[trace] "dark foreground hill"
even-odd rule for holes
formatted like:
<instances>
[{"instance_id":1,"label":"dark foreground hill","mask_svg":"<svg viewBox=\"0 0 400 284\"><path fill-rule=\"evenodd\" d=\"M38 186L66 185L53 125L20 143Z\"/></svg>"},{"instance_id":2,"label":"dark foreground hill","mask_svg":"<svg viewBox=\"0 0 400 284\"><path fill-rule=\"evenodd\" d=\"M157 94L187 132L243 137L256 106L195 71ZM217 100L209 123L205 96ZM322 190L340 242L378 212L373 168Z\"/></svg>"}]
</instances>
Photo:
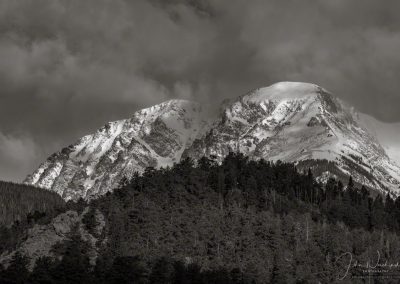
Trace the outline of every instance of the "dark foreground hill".
<instances>
[{"instance_id":1,"label":"dark foreground hill","mask_svg":"<svg viewBox=\"0 0 400 284\"><path fill-rule=\"evenodd\" d=\"M311 171L300 173L294 164L277 162L250 161L242 155L230 153L220 166L212 159L202 158L195 167L193 160L185 159L171 168L156 170L148 167L142 176L136 175L130 180L124 180L117 190L87 204L83 202L69 203L65 211L47 224L36 224L25 237L18 240L17 249L4 249L2 259L4 267L0 275L0 283L15 283L15 279L29 283L309 283L363 283L367 281L378 283L380 278L399 272L397 267L387 267L400 259L400 239L398 235L400 226L400 199L394 200L380 197L372 198L366 189L355 186L351 178L345 186L341 182L331 179L323 186L316 181ZM364 266L368 263L387 265L384 269L364 272ZM398 283L395 277L385 279L385 283ZM50 246L51 248L36 250L31 248ZM43 238L37 238L36 232L41 232Z\"/></svg>"}]
</instances>

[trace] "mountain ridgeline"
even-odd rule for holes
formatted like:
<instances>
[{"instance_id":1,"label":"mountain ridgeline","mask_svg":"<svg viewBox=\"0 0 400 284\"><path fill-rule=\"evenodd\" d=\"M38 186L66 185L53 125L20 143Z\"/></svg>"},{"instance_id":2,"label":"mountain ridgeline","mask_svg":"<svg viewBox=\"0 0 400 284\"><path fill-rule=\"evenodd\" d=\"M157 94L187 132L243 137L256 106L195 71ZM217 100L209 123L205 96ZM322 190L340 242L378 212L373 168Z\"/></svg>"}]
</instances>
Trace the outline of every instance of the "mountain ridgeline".
<instances>
[{"instance_id":1,"label":"mountain ridgeline","mask_svg":"<svg viewBox=\"0 0 400 284\"><path fill-rule=\"evenodd\" d=\"M223 102L215 116L209 116L199 104L182 100L172 100L134 113L131 118L109 123L94 133L50 156L22 185L0 182L1 197L0 242L0 283L200 283L246 284L261 283L381 283L398 283L400 250L400 167L389 158L375 136L358 121L358 113L317 85L282 81L269 87L255 90L236 99Z\"/></svg>"},{"instance_id":2,"label":"mountain ridgeline","mask_svg":"<svg viewBox=\"0 0 400 284\"><path fill-rule=\"evenodd\" d=\"M28 233L18 240L14 248L3 248L1 259L4 267L0 274L0 280L6 283L10 278L19 277L30 283L41 283L45 279L50 283L145 283L319 283L363 283L363 267L353 267L347 272L348 261L347 252L361 264L375 258L379 252L381 262L394 263L400 256L400 198L393 200L389 196L372 198L366 188L356 186L351 177L346 184L331 178L324 184L317 181L310 170L302 172L292 163L257 161L252 160L242 154L228 153L227 157L219 163L216 159L202 158L196 163L188 157L170 168L161 169L147 168L142 175L136 174L131 179L123 179L118 188L90 202L68 203L64 213L56 217L47 226L36 224L30 232L41 231L43 236ZM63 220L63 238L57 238L58 242L47 242L48 231L60 226L59 221ZM386 275L382 272L369 274L370 279Z\"/></svg>"},{"instance_id":3,"label":"mountain ridgeline","mask_svg":"<svg viewBox=\"0 0 400 284\"><path fill-rule=\"evenodd\" d=\"M333 162L334 172L338 178L352 175L355 181L382 194L390 193L394 198L400 193L400 167L389 158L375 136L358 121L358 115L354 110L319 86L305 83L281 82L265 88L258 89L236 99L223 102L215 116L210 116L200 104L184 100L172 100L134 113L131 118L108 123L93 134L83 137L76 143L65 148L51 156L31 175L26 178L25 183L52 190L59 194L66 200L91 199L99 197L117 186L124 177L132 177L135 172L142 172L148 167L160 168L172 165L187 157L197 160L204 156L214 156L220 163L230 151L240 152L254 160L263 159L272 161L295 162L314 161L313 169L317 170L325 165L323 161ZM322 172L321 179L329 177L330 172Z\"/></svg>"}]
</instances>

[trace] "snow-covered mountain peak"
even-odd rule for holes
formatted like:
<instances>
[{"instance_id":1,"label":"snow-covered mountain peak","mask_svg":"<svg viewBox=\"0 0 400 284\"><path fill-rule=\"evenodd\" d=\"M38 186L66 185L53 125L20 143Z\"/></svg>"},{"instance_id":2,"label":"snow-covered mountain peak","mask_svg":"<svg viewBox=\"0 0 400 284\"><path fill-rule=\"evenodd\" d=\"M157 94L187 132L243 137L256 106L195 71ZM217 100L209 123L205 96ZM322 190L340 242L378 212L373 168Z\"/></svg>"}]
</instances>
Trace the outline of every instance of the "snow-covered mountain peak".
<instances>
[{"instance_id":1,"label":"snow-covered mountain peak","mask_svg":"<svg viewBox=\"0 0 400 284\"><path fill-rule=\"evenodd\" d=\"M28 176L25 182L56 191L66 199L75 199L80 197L89 198L100 195L114 188L124 176L130 176L136 171L142 171L148 166L157 167L171 166L175 162L179 161L182 153L192 142L208 123L203 118L201 105L187 100L171 100L133 113L132 118L107 123L94 133L83 137L74 144L65 148L49 157L32 175Z\"/></svg>"},{"instance_id":2,"label":"snow-covered mountain peak","mask_svg":"<svg viewBox=\"0 0 400 284\"><path fill-rule=\"evenodd\" d=\"M389 190L397 196L400 191L400 168L391 161L378 141L368 130L358 123L355 111L322 88L313 84L294 82L282 82L263 88L259 88L236 99L227 101L221 105L219 114L212 118L199 103L186 100L175 99L135 112L130 118L108 123L97 131L80 139L74 144L52 155L31 175L27 177L26 183L54 190L66 199L91 198L98 196L116 187L122 178L132 176L135 171L141 172L147 167L162 167L169 166L185 157L199 158L203 156L215 156L219 161L231 151L239 151L253 159L280 160L290 162L304 162L324 159L335 165L335 175L352 175L355 180L368 186L384 191Z\"/></svg>"},{"instance_id":3,"label":"snow-covered mountain peak","mask_svg":"<svg viewBox=\"0 0 400 284\"><path fill-rule=\"evenodd\" d=\"M199 103L187 100L179 99L172 99L161 103L138 111L134 113L133 117L142 116L150 119L155 116L158 116L162 115L167 116L169 113L171 116L176 115L185 116L189 116L202 111L202 107Z\"/></svg>"},{"instance_id":4,"label":"snow-covered mountain peak","mask_svg":"<svg viewBox=\"0 0 400 284\"><path fill-rule=\"evenodd\" d=\"M172 110L181 109L187 111L199 111L197 110L201 109L201 105L199 103L192 101L184 99L170 99L170 100L163 102L155 106L159 106L165 110L172 109Z\"/></svg>"},{"instance_id":5,"label":"snow-covered mountain peak","mask_svg":"<svg viewBox=\"0 0 400 284\"><path fill-rule=\"evenodd\" d=\"M326 160L335 164L343 175L352 175L357 181L373 188L384 190L390 189L398 195L400 182L400 169L389 158L375 137L369 133L367 129L358 124L352 108L322 88L313 84L289 82L281 82L268 87L255 90L236 100L224 103L220 117L213 125L213 129L194 142L192 147L185 151L184 156L199 158L204 155L213 155L221 159L231 151L239 151L254 159L278 160L290 162L313 160Z\"/></svg>"},{"instance_id":6,"label":"snow-covered mountain peak","mask_svg":"<svg viewBox=\"0 0 400 284\"><path fill-rule=\"evenodd\" d=\"M264 101L273 100L279 100L306 99L312 96L316 96L321 88L314 84L298 82L279 82L267 87L259 88L249 93L243 97L243 101L248 102L259 103Z\"/></svg>"}]
</instances>

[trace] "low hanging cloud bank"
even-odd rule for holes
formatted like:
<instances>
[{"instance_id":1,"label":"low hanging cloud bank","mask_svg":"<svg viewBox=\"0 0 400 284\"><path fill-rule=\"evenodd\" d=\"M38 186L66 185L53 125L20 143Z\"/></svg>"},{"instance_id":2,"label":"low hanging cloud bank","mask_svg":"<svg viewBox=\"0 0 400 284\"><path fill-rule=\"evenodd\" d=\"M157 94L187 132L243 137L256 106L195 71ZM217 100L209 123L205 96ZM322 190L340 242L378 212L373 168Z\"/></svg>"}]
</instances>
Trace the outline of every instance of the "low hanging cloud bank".
<instances>
[{"instance_id":1,"label":"low hanging cloud bank","mask_svg":"<svg viewBox=\"0 0 400 284\"><path fill-rule=\"evenodd\" d=\"M400 9L400 1L389 0L384 3L366 0L310 1L270 1L258 0L247 2L236 0L202 1L186 0L135 0L88 0L8 0L0 2L0 131L3 136L0 153L6 153L9 137L24 137L20 145L37 149L25 153L24 164L7 171L8 165L20 160L18 153L0 158L0 178L20 180L30 171L26 169L52 152L100 126L107 121L127 117L136 110L175 97L207 102L237 96L254 88L271 84L277 81L304 81L319 84L365 112L385 121L399 121L400 82L397 78L400 73L400 19L397 14Z\"/></svg>"}]
</instances>

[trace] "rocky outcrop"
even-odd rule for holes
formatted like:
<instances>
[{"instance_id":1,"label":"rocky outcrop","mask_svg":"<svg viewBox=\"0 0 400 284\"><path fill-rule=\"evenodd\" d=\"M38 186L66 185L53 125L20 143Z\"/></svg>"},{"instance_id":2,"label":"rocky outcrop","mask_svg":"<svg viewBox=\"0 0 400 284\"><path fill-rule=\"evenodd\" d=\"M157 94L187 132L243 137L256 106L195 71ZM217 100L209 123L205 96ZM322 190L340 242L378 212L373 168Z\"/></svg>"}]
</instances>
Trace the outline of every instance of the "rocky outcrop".
<instances>
[{"instance_id":1,"label":"rocky outcrop","mask_svg":"<svg viewBox=\"0 0 400 284\"><path fill-rule=\"evenodd\" d=\"M85 227L85 224L82 223L82 219L87 213L87 209L80 214L75 211L68 211L57 216L47 225L36 225L32 228L28 230L26 240L14 251L5 253L0 256L0 263L7 267L15 253L19 252L23 255L28 257L30 261L29 268L31 271L37 259L43 256L48 256L54 258L58 257L52 250L54 246L70 238L70 234L76 227L82 239L88 243L90 247L89 251L89 255L91 263L94 264L96 260L100 243L98 243L103 230L105 227L105 219L101 212L97 210L95 216L96 220L95 235L91 234Z\"/></svg>"}]
</instances>

